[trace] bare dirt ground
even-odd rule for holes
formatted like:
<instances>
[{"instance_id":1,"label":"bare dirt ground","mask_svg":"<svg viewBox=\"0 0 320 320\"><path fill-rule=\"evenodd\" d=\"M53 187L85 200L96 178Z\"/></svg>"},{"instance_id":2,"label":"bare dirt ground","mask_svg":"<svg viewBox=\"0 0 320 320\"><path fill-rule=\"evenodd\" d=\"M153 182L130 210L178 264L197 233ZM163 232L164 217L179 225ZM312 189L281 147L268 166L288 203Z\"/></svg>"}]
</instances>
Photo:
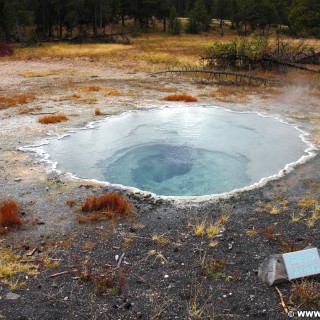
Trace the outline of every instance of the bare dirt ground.
<instances>
[{"instance_id":1,"label":"bare dirt ground","mask_svg":"<svg viewBox=\"0 0 320 320\"><path fill-rule=\"evenodd\" d=\"M303 248L307 245L320 247L319 232L319 219L311 226L306 224L316 207L301 205L301 200L312 199L319 202L320 180L320 159L318 155L279 180L270 182L264 187L235 195L230 198L183 205L142 194L120 190L136 208L133 221L122 220L112 225L104 221L93 224L81 225L75 221L77 207L88 197L114 189L100 184L75 180L64 174L57 175L31 154L19 151L19 147L36 143L50 135L62 135L71 128L80 127L101 117L95 116L95 109L99 108L105 116L165 104L161 99L170 93L187 93L197 97L200 104L213 104L236 110L251 110L281 117L295 123L311 134L310 139L319 146L319 127L320 119L319 92L306 87L253 87L220 86L183 78L155 77L149 74L114 68L106 62L80 59L72 61L31 60L27 61L0 61L0 96L33 93L36 99L24 105L0 110L0 200L13 199L19 203L21 214L26 222L21 229L0 237L1 252L9 248L27 260L33 260L41 273L34 276L16 275L10 280L25 283L14 291L20 296L15 300L8 299L7 293L14 288L0 282L0 319L242 319L287 319L275 290L260 282L255 272L263 259L270 254ZM297 300L293 294L295 282L279 286L286 302L291 310L319 310L319 301L308 304ZM216 220L223 215L229 216L217 238L209 239L205 236L195 236L194 226ZM103 292L90 277L83 277L86 272L96 276L111 272L116 281ZM70 120L58 124L44 125L37 121L40 116L65 113ZM60 263L50 267L43 267L43 255ZM114 257L124 254L124 263L118 268ZM224 261L217 270L209 270L214 261ZM32 248L38 248L29 259L24 255ZM293 217L301 211L305 215L295 223ZM64 271L68 273L55 277L50 275ZM99 87L98 91L91 91L92 86ZM314 277L313 282L319 285L319 279Z\"/></svg>"}]
</instances>

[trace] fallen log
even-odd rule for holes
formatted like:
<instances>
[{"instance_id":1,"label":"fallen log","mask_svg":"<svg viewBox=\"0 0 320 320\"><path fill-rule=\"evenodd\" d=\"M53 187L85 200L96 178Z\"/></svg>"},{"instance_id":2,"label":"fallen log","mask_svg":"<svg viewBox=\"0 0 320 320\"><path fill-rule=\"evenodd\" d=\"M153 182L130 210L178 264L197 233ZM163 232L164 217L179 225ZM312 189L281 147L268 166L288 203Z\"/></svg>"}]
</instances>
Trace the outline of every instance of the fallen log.
<instances>
[{"instance_id":1,"label":"fallen log","mask_svg":"<svg viewBox=\"0 0 320 320\"><path fill-rule=\"evenodd\" d=\"M264 61L272 62L273 63L290 67L298 69L305 71L316 73L320 73L320 71L311 69L300 65L296 63L285 61L278 60L269 56L265 55L263 58Z\"/></svg>"},{"instance_id":2,"label":"fallen log","mask_svg":"<svg viewBox=\"0 0 320 320\"><path fill-rule=\"evenodd\" d=\"M297 83L292 81L267 78L259 77L250 75L250 74L234 72L225 71L205 70L167 70L163 71L157 72L151 74L154 75L169 73L190 73L197 74L210 74L219 76L223 75L232 76L236 78L236 80L238 76L241 79L247 79L250 84L252 82L250 81L255 81L260 82L265 84L268 83L284 85L297 85ZM307 84L299 83L300 86L307 86Z\"/></svg>"}]
</instances>

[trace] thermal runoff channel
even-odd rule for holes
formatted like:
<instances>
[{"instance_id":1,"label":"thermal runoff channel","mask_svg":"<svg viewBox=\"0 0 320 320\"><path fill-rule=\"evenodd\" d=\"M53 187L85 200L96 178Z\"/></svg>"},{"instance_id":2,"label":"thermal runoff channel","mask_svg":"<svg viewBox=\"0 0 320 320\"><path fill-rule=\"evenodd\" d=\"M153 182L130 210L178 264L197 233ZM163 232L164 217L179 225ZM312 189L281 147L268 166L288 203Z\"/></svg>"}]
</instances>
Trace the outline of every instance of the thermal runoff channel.
<instances>
[{"instance_id":1,"label":"thermal runoff channel","mask_svg":"<svg viewBox=\"0 0 320 320\"><path fill-rule=\"evenodd\" d=\"M292 126L271 117L264 117L254 113L238 113L215 107L170 107L140 111L134 111L108 118L96 124L93 129L80 130L62 139L52 139L48 144L41 147L52 162L57 163L57 169L65 171L84 179L95 179L125 186L133 187L159 195L172 196L198 196L223 193L259 182L263 178L278 174L287 164L298 161L305 153L307 147L300 137L301 132Z\"/></svg>"}]
</instances>

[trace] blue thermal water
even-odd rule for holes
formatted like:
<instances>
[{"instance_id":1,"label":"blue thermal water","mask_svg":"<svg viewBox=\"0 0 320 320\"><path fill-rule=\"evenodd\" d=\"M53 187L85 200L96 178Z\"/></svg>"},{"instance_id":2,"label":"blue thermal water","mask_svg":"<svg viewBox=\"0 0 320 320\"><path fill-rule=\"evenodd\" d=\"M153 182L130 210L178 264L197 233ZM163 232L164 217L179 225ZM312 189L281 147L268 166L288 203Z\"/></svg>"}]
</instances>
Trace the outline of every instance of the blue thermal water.
<instances>
[{"instance_id":1,"label":"blue thermal water","mask_svg":"<svg viewBox=\"0 0 320 320\"><path fill-rule=\"evenodd\" d=\"M174 196L197 196L221 193L244 187L260 181L264 177L276 174L289 163L297 161L304 153L306 146L299 137L299 132L293 127L272 118L260 116L254 113L237 113L218 108L194 106L157 109L145 111L136 111L109 118L97 124L94 129L80 130L60 140L54 139L47 145L40 147L50 155L50 160L57 163L57 168L82 178L99 180L131 187L161 195Z\"/></svg>"}]
</instances>

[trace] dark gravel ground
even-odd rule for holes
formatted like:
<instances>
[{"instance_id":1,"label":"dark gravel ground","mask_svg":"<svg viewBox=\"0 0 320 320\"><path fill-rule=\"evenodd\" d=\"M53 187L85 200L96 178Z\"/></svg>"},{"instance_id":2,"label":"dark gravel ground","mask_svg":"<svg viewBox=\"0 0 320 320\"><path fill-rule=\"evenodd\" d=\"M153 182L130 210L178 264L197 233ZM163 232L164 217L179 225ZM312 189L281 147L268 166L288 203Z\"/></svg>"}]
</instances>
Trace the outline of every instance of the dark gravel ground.
<instances>
[{"instance_id":1,"label":"dark gravel ground","mask_svg":"<svg viewBox=\"0 0 320 320\"><path fill-rule=\"evenodd\" d=\"M171 201L161 200L139 194L122 192L136 208L136 212L128 219L123 219L111 224L106 221L89 224L79 224L73 220L78 215L77 208L86 197L97 195L110 190L98 185L74 181L71 186L59 176L48 177L46 183L49 187L35 185L32 194L38 191L47 211L65 212L60 224L49 228L49 218L34 227L30 224L4 238L0 244L4 248L12 245L15 251L25 253L31 248L36 247L44 253L49 252L51 258L61 259L57 269L43 268L39 275L30 277L25 288L15 291L21 297L15 300L5 299L10 288L0 284L0 318L11 320L24 319L189 319L289 319L279 304L279 297L275 289L260 281L255 273L264 258L271 254L300 249L308 245L320 247L319 227L320 218L311 229L304 221L292 222L293 213L300 212L299 201L303 199L315 198L319 200L320 182L320 156L318 155L279 180L269 182L266 186L251 191L240 193L228 199L204 202L196 205L180 206ZM228 215L229 219L224 225L224 230L215 238L210 239L205 235L201 237L195 236L193 225L217 220L222 215ZM293 283L278 286L290 310L319 310L319 304L305 305L289 300ZM35 206L31 203L27 204L28 195L26 191L20 193L26 206L27 217ZM216 261L220 262L219 268L210 273L208 268ZM74 199L76 206L72 208L64 203L68 199ZM270 205L279 210L279 214L270 214ZM116 256L123 257L121 265L117 268ZM63 275L51 277L56 272L71 271ZM312 207L304 209L306 215L311 214ZM209 242L217 241L216 247L210 247ZM313 283L320 283L319 278L313 278ZM37 259L38 251L30 258ZM248 230L255 231L248 234Z\"/></svg>"}]
</instances>

